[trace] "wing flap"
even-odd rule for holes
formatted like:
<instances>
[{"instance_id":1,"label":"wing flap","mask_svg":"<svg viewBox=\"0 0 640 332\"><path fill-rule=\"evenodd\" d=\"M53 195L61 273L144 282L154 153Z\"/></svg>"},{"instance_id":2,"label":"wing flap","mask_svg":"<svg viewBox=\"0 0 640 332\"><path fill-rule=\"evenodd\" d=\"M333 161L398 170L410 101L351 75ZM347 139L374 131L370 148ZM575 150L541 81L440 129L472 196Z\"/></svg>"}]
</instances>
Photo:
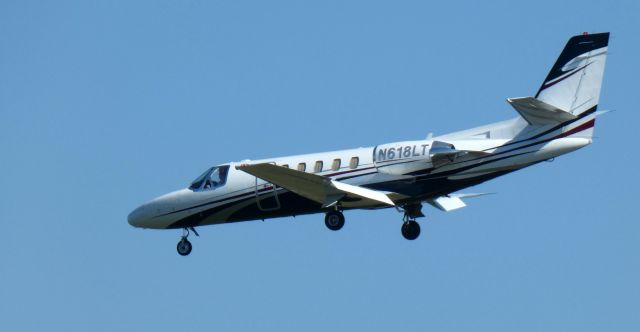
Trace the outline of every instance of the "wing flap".
<instances>
[{"instance_id":1,"label":"wing flap","mask_svg":"<svg viewBox=\"0 0 640 332\"><path fill-rule=\"evenodd\" d=\"M371 200L383 203L391 206L395 205L393 201L385 194L379 191L377 191L358 186L351 185L344 183L336 181L331 180L331 184L337 189L344 192L357 196Z\"/></svg>"}]
</instances>

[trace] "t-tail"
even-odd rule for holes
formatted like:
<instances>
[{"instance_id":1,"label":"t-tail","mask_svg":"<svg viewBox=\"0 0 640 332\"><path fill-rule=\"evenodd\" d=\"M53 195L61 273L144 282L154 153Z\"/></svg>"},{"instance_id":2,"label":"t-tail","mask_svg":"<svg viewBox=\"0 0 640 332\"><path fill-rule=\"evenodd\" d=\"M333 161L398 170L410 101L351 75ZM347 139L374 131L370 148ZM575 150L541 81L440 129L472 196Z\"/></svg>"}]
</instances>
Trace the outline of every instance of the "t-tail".
<instances>
[{"instance_id":1,"label":"t-tail","mask_svg":"<svg viewBox=\"0 0 640 332\"><path fill-rule=\"evenodd\" d=\"M603 78L609 38L609 32L604 33L588 34L586 33L571 37L539 89L535 97L511 98L507 100L523 117L531 125L543 126L548 125L562 125L565 136L592 137Z\"/></svg>"}]
</instances>

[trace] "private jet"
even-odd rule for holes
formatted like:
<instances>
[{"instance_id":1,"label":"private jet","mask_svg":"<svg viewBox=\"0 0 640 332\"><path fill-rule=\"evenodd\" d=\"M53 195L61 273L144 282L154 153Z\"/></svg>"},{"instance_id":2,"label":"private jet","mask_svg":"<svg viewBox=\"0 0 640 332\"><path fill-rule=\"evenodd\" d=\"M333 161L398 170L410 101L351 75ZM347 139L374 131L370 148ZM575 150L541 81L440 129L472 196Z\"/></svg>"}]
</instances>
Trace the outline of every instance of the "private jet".
<instances>
[{"instance_id":1,"label":"private jet","mask_svg":"<svg viewBox=\"0 0 640 332\"><path fill-rule=\"evenodd\" d=\"M193 248L187 237L200 226L320 213L324 213L325 226L334 232L340 230L345 223L344 210L395 208L402 214L401 235L408 240L415 240L420 235L420 226L415 220L423 216L423 203L444 211L451 211L465 206L464 200L484 194L458 193L463 189L582 148L592 143L595 120L603 111L597 111L608 46L609 33L584 33L570 38L537 92L535 96L508 98L507 102L518 114L517 118L439 136L430 135L424 139L388 143L364 148L226 163L208 168L186 188L160 196L138 207L129 214L127 222L134 227L154 229L183 229L177 248L178 254L188 256Z\"/></svg>"}]
</instances>

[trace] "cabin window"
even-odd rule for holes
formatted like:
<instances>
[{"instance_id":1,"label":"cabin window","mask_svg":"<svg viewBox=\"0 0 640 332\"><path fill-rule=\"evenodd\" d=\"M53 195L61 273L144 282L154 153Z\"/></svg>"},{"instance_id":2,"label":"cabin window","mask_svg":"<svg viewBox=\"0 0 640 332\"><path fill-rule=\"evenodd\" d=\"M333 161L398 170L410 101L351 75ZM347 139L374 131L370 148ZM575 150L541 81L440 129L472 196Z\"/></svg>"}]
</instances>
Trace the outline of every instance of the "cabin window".
<instances>
[{"instance_id":1,"label":"cabin window","mask_svg":"<svg viewBox=\"0 0 640 332\"><path fill-rule=\"evenodd\" d=\"M352 157L350 160L349 168L354 169L358 167L359 163L359 157Z\"/></svg>"},{"instance_id":2,"label":"cabin window","mask_svg":"<svg viewBox=\"0 0 640 332\"><path fill-rule=\"evenodd\" d=\"M335 171L339 170L341 165L341 159L334 159L332 163L332 170Z\"/></svg>"},{"instance_id":3,"label":"cabin window","mask_svg":"<svg viewBox=\"0 0 640 332\"><path fill-rule=\"evenodd\" d=\"M323 162L321 161L316 161L314 168L314 172L317 173L321 172L323 168Z\"/></svg>"},{"instance_id":4,"label":"cabin window","mask_svg":"<svg viewBox=\"0 0 640 332\"><path fill-rule=\"evenodd\" d=\"M304 163L299 163L297 167L297 170L303 172L306 170L306 164Z\"/></svg>"},{"instance_id":5,"label":"cabin window","mask_svg":"<svg viewBox=\"0 0 640 332\"><path fill-rule=\"evenodd\" d=\"M283 164L282 167L287 168L289 168L289 165L287 164Z\"/></svg>"}]
</instances>

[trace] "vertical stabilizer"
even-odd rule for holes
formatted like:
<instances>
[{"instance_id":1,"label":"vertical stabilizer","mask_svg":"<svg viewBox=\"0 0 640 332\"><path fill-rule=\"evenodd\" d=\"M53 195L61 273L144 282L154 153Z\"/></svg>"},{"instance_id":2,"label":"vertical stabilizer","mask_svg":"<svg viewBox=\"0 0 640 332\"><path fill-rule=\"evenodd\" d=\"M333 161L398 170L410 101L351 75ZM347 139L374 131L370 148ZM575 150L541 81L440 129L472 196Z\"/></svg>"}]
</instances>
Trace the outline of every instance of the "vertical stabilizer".
<instances>
[{"instance_id":1,"label":"vertical stabilizer","mask_svg":"<svg viewBox=\"0 0 640 332\"><path fill-rule=\"evenodd\" d=\"M593 34L585 34L572 37L568 42L537 93L536 98L541 101L577 116L586 111L594 112L597 106L600 94L605 65L609 36L609 32Z\"/></svg>"}]
</instances>

